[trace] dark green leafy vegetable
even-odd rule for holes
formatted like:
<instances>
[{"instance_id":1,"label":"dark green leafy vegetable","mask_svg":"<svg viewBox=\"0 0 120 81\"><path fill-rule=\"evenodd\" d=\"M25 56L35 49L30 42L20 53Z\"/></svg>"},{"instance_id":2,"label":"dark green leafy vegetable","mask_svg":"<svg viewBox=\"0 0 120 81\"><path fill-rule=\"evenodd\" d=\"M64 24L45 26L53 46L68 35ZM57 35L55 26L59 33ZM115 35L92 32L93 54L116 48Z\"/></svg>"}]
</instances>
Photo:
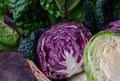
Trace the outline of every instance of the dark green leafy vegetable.
<instances>
[{"instance_id":1,"label":"dark green leafy vegetable","mask_svg":"<svg viewBox=\"0 0 120 81\"><path fill-rule=\"evenodd\" d=\"M6 11L8 7L8 3L7 0L0 0L0 19L4 20L3 19L3 15Z\"/></svg>"},{"instance_id":2,"label":"dark green leafy vegetable","mask_svg":"<svg viewBox=\"0 0 120 81\"><path fill-rule=\"evenodd\" d=\"M105 24L106 23L105 20L106 22L106 17L104 11L104 6L107 1L108 0L96 0L95 11L95 15L97 28L98 31L102 30L102 28Z\"/></svg>"},{"instance_id":3,"label":"dark green leafy vegetable","mask_svg":"<svg viewBox=\"0 0 120 81\"><path fill-rule=\"evenodd\" d=\"M83 2L79 0L77 1L80 1L74 9L68 12L68 16L67 21L74 21L81 22L81 24L84 20L84 18L83 14L84 16L82 5L83 7ZM73 12L74 12L74 13L73 14Z\"/></svg>"},{"instance_id":4,"label":"dark green leafy vegetable","mask_svg":"<svg viewBox=\"0 0 120 81\"><path fill-rule=\"evenodd\" d=\"M60 16L63 16L63 12L62 12L63 10L60 9L63 8L63 4L60 4L61 7L58 8L54 0L41 0L40 3L43 9L47 10L50 14L54 15L55 17L60 17ZM62 0L63 1L63 0ZM62 6L61 5L62 5Z\"/></svg>"},{"instance_id":5,"label":"dark green leafy vegetable","mask_svg":"<svg viewBox=\"0 0 120 81\"><path fill-rule=\"evenodd\" d=\"M84 24L87 25L85 26L89 28L92 33L93 34L94 34L98 31L96 31L97 27L96 29L96 23L94 9L94 2L89 0L85 0L84 3L83 7L84 17Z\"/></svg>"},{"instance_id":6,"label":"dark green leafy vegetable","mask_svg":"<svg viewBox=\"0 0 120 81\"><path fill-rule=\"evenodd\" d=\"M112 8L112 9L113 15L112 13L113 17L114 20L120 18L120 0L115 0L113 1L115 2L111 1L112 6L111 4Z\"/></svg>"},{"instance_id":7,"label":"dark green leafy vegetable","mask_svg":"<svg viewBox=\"0 0 120 81\"><path fill-rule=\"evenodd\" d=\"M41 2L38 0L9 0L9 5L13 12L13 16L15 20L16 26L16 27L21 29L25 35L25 36L29 36L30 35L32 31L34 31L39 28L44 28L48 26L48 22L47 22L45 13L43 9L42 8L39 3Z\"/></svg>"},{"instance_id":8,"label":"dark green leafy vegetable","mask_svg":"<svg viewBox=\"0 0 120 81\"><path fill-rule=\"evenodd\" d=\"M81 0L70 0L72 1L68 0L65 0L65 5L67 9L67 11L71 11L72 10L78 5Z\"/></svg>"},{"instance_id":9,"label":"dark green leafy vegetable","mask_svg":"<svg viewBox=\"0 0 120 81\"><path fill-rule=\"evenodd\" d=\"M84 18L85 16L84 21L85 25L91 30L92 34L96 34L98 32L102 30L102 29L105 25L105 24L117 19L119 19L120 4L118 0L113 0L115 1L109 0L85 0L84 3L83 7L84 13Z\"/></svg>"},{"instance_id":10,"label":"dark green leafy vegetable","mask_svg":"<svg viewBox=\"0 0 120 81\"><path fill-rule=\"evenodd\" d=\"M35 64L37 59L36 58L36 54L35 56L36 52L36 50L37 44L36 46L37 43L36 42L38 41L39 37L42 33L44 30L45 29L40 29L36 30L34 33L33 31L30 37L25 39L21 44L18 49L19 52L21 52L23 57L31 60L35 62Z\"/></svg>"},{"instance_id":11,"label":"dark green leafy vegetable","mask_svg":"<svg viewBox=\"0 0 120 81\"><path fill-rule=\"evenodd\" d=\"M10 25L11 26L15 26L15 22L13 17L13 13L12 10L8 9L7 9L6 13L4 15L4 21L5 23Z\"/></svg>"},{"instance_id":12,"label":"dark green leafy vegetable","mask_svg":"<svg viewBox=\"0 0 120 81\"><path fill-rule=\"evenodd\" d=\"M19 35L17 31L7 24L0 20L0 50L16 50L18 45L19 45L22 40L20 35Z\"/></svg>"},{"instance_id":13,"label":"dark green leafy vegetable","mask_svg":"<svg viewBox=\"0 0 120 81\"><path fill-rule=\"evenodd\" d=\"M40 1L40 3L42 7L43 8L48 11L48 12L56 17L61 17L66 18L69 12L71 11L79 4L80 0L70 0L72 1L66 0L54 0L56 1L52 0L44 0Z\"/></svg>"},{"instance_id":14,"label":"dark green leafy vegetable","mask_svg":"<svg viewBox=\"0 0 120 81\"><path fill-rule=\"evenodd\" d=\"M0 43L7 45L13 46L17 45L15 44L18 43L19 37L18 33L14 30L8 25L6 24L2 21L0 21Z\"/></svg>"},{"instance_id":15,"label":"dark green leafy vegetable","mask_svg":"<svg viewBox=\"0 0 120 81\"><path fill-rule=\"evenodd\" d=\"M18 48L14 46L10 46L6 45L0 43L0 51L11 51L9 50L14 51L18 50L16 49Z\"/></svg>"}]
</instances>

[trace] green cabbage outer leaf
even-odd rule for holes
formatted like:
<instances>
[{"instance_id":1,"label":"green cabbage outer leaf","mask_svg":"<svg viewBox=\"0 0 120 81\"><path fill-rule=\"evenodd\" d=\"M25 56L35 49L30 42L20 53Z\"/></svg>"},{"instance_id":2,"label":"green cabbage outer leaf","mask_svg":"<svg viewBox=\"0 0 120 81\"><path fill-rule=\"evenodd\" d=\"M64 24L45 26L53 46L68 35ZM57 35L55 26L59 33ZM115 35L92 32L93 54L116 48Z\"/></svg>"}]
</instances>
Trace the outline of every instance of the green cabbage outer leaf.
<instances>
[{"instance_id":1,"label":"green cabbage outer leaf","mask_svg":"<svg viewBox=\"0 0 120 81\"><path fill-rule=\"evenodd\" d=\"M85 70L87 77L88 81L120 81L120 67L119 69L120 65L120 50L119 52L120 46L120 35L116 33L109 31L102 31L97 34L93 36L87 44L84 51L84 58Z\"/></svg>"}]
</instances>

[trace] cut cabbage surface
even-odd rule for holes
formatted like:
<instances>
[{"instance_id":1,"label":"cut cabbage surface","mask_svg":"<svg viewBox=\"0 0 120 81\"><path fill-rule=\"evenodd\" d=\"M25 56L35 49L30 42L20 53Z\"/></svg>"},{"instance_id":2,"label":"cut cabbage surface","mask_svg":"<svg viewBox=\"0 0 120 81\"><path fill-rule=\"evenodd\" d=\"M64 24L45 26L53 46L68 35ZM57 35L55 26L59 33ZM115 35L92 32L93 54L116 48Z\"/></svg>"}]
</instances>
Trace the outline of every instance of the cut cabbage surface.
<instances>
[{"instance_id":1,"label":"cut cabbage surface","mask_svg":"<svg viewBox=\"0 0 120 81\"><path fill-rule=\"evenodd\" d=\"M120 36L119 34L108 31L102 31L92 37L90 41L87 44L84 51L84 58L85 70L87 77L88 81L120 81Z\"/></svg>"}]
</instances>

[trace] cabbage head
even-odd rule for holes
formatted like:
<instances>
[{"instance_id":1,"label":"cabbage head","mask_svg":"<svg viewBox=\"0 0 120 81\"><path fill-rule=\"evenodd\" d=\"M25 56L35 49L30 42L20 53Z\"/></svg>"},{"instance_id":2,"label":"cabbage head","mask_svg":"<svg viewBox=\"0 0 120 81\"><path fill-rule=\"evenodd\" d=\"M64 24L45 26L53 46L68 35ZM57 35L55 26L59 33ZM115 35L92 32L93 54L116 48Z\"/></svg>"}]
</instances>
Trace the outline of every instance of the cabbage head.
<instances>
[{"instance_id":1,"label":"cabbage head","mask_svg":"<svg viewBox=\"0 0 120 81\"><path fill-rule=\"evenodd\" d=\"M83 26L83 24L76 22L61 22L59 23L54 25L49 29L44 32L40 37L38 41L37 49L37 53L39 65L39 67L49 78L54 79L62 79L70 77L75 74L80 72L84 70L83 61L83 51L86 44L91 37L92 36L90 32L87 28Z\"/></svg>"},{"instance_id":2,"label":"cabbage head","mask_svg":"<svg viewBox=\"0 0 120 81\"><path fill-rule=\"evenodd\" d=\"M87 44L84 51L84 60L85 70L87 77L88 81L120 81L120 35L116 33L109 31L102 31L97 34L93 36Z\"/></svg>"},{"instance_id":3,"label":"cabbage head","mask_svg":"<svg viewBox=\"0 0 120 81\"><path fill-rule=\"evenodd\" d=\"M116 33L120 34L120 19L119 19L115 21L113 21L109 23L104 27L103 26L103 30L109 30Z\"/></svg>"}]
</instances>

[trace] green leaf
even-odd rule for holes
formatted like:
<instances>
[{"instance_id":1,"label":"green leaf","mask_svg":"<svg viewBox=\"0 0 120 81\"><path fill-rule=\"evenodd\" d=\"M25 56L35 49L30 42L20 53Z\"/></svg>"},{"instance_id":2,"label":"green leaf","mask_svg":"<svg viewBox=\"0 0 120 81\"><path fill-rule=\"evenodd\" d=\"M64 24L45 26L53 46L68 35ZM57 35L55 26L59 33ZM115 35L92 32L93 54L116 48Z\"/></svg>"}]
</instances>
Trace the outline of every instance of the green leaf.
<instances>
[{"instance_id":1,"label":"green leaf","mask_svg":"<svg viewBox=\"0 0 120 81\"><path fill-rule=\"evenodd\" d=\"M46 28L48 26L48 22L47 21L45 12L40 5L40 1L38 0L9 0L9 5L13 12L13 16L15 20L16 25L16 29L17 28L21 29L24 35L26 36L30 36L31 32L35 31L37 29L42 28Z\"/></svg>"},{"instance_id":2,"label":"green leaf","mask_svg":"<svg viewBox=\"0 0 120 81\"><path fill-rule=\"evenodd\" d=\"M120 0L114 0L114 2L111 1L112 7L112 14L113 12L112 16L113 14L113 19L119 19L120 17Z\"/></svg>"},{"instance_id":3,"label":"green leaf","mask_svg":"<svg viewBox=\"0 0 120 81\"><path fill-rule=\"evenodd\" d=\"M17 49L22 40L23 40L16 30L12 27L0 20L0 51L17 51Z\"/></svg>"},{"instance_id":4,"label":"green leaf","mask_svg":"<svg viewBox=\"0 0 120 81\"><path fill-rule=\"evenodd\" d=\"M97 29L95 23L96 25L96 22L94 10L95 5L93 1L87 0L84 1L83 9L84 19L84 24L87 25L85 26L89 28L93 35L94 34L98 31L95 30Z\"/></svg>"},{"instance_id":5,"label":"green leaf","mask_svg":"<svg viewBox=\"0 0 120 81\"><path fill-rule=\"evenodd\" d=\"M11 46L5 45L0 43L0 51L17 51L17 47L13 46Z\"/></svg>"},{"instance_id":6,"label":"green leaf","mask_svg":"<svg viewBox=\"0 0 120 81\"><path fill-rule=\"evenodd\" d=\"M68 16L67 21L74 21L83 23L84 17L83 8L82 7L83 3L82 5L80 1L79 4L72 10L68 12ZM74 13L73 14L73 12L74 12Z\"/></svg>"},{"instance_id":7,"label":"green leaf","mask_svg":"<svg viewBox=\"0 0 120 81\"><path fill-rule=\"evenodd\" d=\"M68 11L70 11L76 7L77 5L81 0L65 0L65 4Z\"/></svg>"},{"instance_id":8,"label":"green leaf","mask_svg":"<svg viewBox=\"0 0 120 81\"><path fill-rule=\"evenodd\" d=\"M64 11L65 1L66 0L55 0L57 6L60 11L63 12Z\"/></svg>"},{"instance_id":9,"label":"green leaf","mask_svg":"<svg viewBox=\"0 0 120 81\"><path fill-rule=\"evenodd\" d=\"M8 6L8 1L6 0L0 0L0 19L3 20L3 13L4 15L7 10Z\"/></svg>"},{"instance_id":10,"label":"green leaf","mask_svg":"<svg viewBox=\"0 0 120 81\"><path fill-rule=\"evenodd\" d=\"M10 46L16 46L17 45L19 40L19 36L16 31L15 31L11 28L9 27L11 26L9 26L2 21L0 21L0 44L2 44Z\"/></svg>"},{"instance_id":11,"label":"green leaf","mask_svg":"<svg viewBox=\"0 0 120 81\"><path fill-rule=\"evenodd\" d=\"M97 26L98 31L102 30L102 27L105 25L106 21L106 17L104 11L104 7L105 3L109 0L96 0L95 11L96 24Z\"/></svg>"},{"instance_id":12,"label":"green leaf","mask_svg":"<svg viewBox=\"0 0 120 81\"><path fill-rule=\"evenodd\" d=\"M63 5L60 0L55 2L54 0L49 0L51 1L46 0L42 0L41 2L40 0L40 3L43 9L47 10L50 14L55 16L56 17L61 17L59 16L63 17ZM63 1L64 0L62 0L62 1ZM56 3L57 3L57 4L56 5Z\"/></svg>"},{"instance_id":13,"label":"green leaf","mask_svg":"<svg viewBox=\"0 0 120 81\"><path fill-rule=\"evenodd\" d=\"M42 7L43 8L48 11L48 12L56 17L64 17L65 7L67 11L68 12L72 10L77 6L80 1L81 0L70 0L72 1L66 0L50 0L50 2L47 2L47 0L42 0L40 3Z\"/></svg>"}]
</instances>

